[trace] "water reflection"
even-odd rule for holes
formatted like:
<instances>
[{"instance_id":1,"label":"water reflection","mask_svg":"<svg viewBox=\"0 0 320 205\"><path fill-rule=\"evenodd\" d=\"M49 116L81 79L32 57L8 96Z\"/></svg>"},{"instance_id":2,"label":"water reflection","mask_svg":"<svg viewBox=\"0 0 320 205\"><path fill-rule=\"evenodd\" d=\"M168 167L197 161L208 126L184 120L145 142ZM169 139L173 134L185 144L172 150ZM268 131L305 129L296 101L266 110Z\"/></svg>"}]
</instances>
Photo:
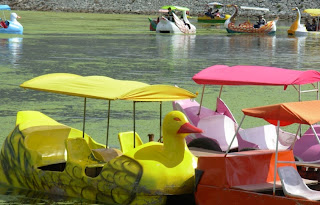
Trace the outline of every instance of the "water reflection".
<instances>
[{"instance_id":1,"label":"water reflection","mask_svg":"<svg viewBox=\"0 0 320 205\"><path fill-rule=\"evenodd\" d=\"M293 42L292 41L292 46L290 50L292 50L296 55L296 62L298 67L300 68L302 67L302 63L304 58L305 52L306 36L303 36L299 37L289 37Z\"/></svg>"},{"instance_id":2,"label":"water reflection","mask_svg":"<svg viewBox=\"0 0 320 205\"><path fill-rule=\"evenodd\" d=\"M12 64L14 68L16 68L19 60L21 58L22 54L23 38L19 37L13 37L15 38L4 39L0 39L0 51L2 58L0 63L5 65L8 64Z\"/></svg>"},{"instance_id":3,"label":"water reflection","mask_svg":"<svg viewBox=\"0 0 320 205\"><path fill-rule=\"evenodd\" d=\"M189 58L193 51L195 47L195 43L196 35L157 35L156 38L157 46L159 51L159 55L164 56L162 55L167 55L172 59L176 59Z\"/></svg>"},{"instance_id":4,"label":"water reflection","mask_svg":"<svg viewBox=\"0 0 320 205\"><path fill-rule=\"evenodd\" d=\"M83 199L54 195L42 192L39 192L23 189L7 187L8 186L1 185L0 188L0 199L1 197L0 203L7 204L62 204L66 205L71 204L99 204L92 201L91 201Z\"/></svg>"},{"instance_id":5,"label":"water reflection","mask_svg":"<svg viewBox=\"0 0 320 205\"><path fill-rule=\"evenodd\" d=\"M267 35L257 36L259 35L254 36L250 35L229 35L228 38L227 45L229 48L228 50L232 52L241 50L247 52L252 52L252 49L257 50L262 50L265 52L273 53L275 52L276 44L276 36Z\"/></svg>"}]
</instances>

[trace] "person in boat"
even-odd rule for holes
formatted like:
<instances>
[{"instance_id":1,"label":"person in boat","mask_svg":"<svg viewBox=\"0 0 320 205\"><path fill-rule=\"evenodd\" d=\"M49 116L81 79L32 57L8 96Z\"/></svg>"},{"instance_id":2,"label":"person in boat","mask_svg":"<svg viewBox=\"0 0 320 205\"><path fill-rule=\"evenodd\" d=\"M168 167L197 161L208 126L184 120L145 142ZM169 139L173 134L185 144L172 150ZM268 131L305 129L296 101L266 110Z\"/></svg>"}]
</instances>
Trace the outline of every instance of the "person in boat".
<instances>
[{"instance_id":1,"label":"person in boat","mask_svg":"<svg viewBox=\"0 0 320 205\"><path fill-rule=\"evenodd\" d=\"M317 31L317 23L315 18L313 18L312 21L312 31Z\"/></svg>"},{"instance_id":2,"label":"person in boat","mask_svg":"<svg viewBox=\"0 0 320 205\"><path fill-rule=\"evenodd\" d=\"M260 28L262 24L263 25L266 25L266 20L265 20L263 15L259 15L258 17L258 21L257 22L254 26L254 28Z\"/></svg>"},{"instance_id":3,"label":"person in boat","mask_svg":"<svg viewBox=\"0 0 320 205\"><path fill-rule=\"evenodd\" d=\"M168 19L171 21L173 21L173 12L170 6L168 9Z\"/></svg>"},{"instance_id":4,"label":"person in boat","mask_svg":"<svg viewBox=\"0 0 320 205\"><path fill-rule=\"evenodd\" d=\"M213 17L218 16L216 17L220 17L219 9L216 10L216 11L212 13Z\"/></svg>"},{"instance_id":5,"label":"person in boat","mask_svg":"<svg viewBox=\"0 0 320 205\"><path fill-rule=\"evenodd\" d=\"M306 19L305 22L305 24L307 31L313 31L313 27L311 23L310 23L308 19Z\"/></svg>"},{"instance_id":6,"label":"person in boat","mask_svg":"<svg viewBox=\"0 0 320 205\"><path fill-rule=\"evenodd\" d=\"M213 18L214 18L213 14L212 13L212 8L209 8L207 12L206 11L205 15L210 17Z\"/></svg>"}]
</instances>

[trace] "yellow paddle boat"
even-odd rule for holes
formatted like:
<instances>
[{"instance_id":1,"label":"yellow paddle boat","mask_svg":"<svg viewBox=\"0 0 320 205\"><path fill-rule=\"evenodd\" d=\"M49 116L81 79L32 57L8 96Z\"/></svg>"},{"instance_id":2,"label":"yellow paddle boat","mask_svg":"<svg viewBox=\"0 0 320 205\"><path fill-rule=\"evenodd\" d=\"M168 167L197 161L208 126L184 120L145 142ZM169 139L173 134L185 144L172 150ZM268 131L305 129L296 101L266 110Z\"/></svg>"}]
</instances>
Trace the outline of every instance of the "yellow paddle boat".
<instances>
[{"instance_id":1,"label":"yellow paddle boat","mask_svg":"<svg viewBox=\"0 0 320 205\"><path fill-rule=\"evenodd\" d=\"M171 112L164 117L163 130L163 143L152 142L133 147L124 153L117 149L112 149L95 141L83 131L75 129L60 123L37 111L21 111L17 113L16 125L3 144L0 157L0 182L10 186L60 195L83 198L110 204L165 204L168 195L175 195L192 194L194 183L194 169L197 163L196 158L190 153L183 138L189 133L202 131L190 125L186 117L180 112ZM170 101L176 99L193 98L197 96L184 89L167 85L150 85L142 82L117 80L102 76L89 76L85 77L77 75L64 73L42 75L23 83L21 87L31 89L87 98L109 100L130 100L134 102L139 101Z\"/></svg>"},{"instance_id":2,"label":"yellow paddle boat","mask_svg":"<svg viewBox=\"0 0 320 205\"><path fill-rule=\"evenodd\" d=\"M224 5L218 2L213 2L206 4L206 6L207 12L203 14L198 16L198 22L205 23L223 23L231 16L228 14L224 14L221 10L223 9Z\"/></svg>"},{"instance_id":3,"label":"yellow paddle boat","mask_svg":"<svg viewBox=\"0 0 320 205\"><path fill-rule=\"evenodd\" d=\"M311 24L307 23L310 25L306 25L308 31L310 31L307 33L318 34L319 34L319 30L320 30L319 26L320 10L320 9L306 9L302 12L309 14L312 18L313 16L312 24L310 23Z\"/></svg>"}]
</instances>

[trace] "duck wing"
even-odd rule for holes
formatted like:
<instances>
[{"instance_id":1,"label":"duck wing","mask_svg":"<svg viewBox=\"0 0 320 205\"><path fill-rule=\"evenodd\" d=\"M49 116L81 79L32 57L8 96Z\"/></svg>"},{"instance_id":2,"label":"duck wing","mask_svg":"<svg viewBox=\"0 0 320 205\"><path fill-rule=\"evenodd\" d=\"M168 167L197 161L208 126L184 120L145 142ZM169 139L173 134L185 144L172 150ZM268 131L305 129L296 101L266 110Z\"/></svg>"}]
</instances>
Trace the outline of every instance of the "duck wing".
<instances>
[{"instance_id":1,"label":"duck wing","mask_svg":"<svg viewBox=\"0 0 320 205\"><path fill-rule=\"evenodd\" d=\"M114 202L121 204L130 204L135 198L138 191L138 186L142 176L143 170L141 165L135 160L127 156L123 155L112 160L106 165L104 167L100 174L105 181L104 183L105 185L100 190L102 195L109 192Z\"/></svg>"}]
</instances>

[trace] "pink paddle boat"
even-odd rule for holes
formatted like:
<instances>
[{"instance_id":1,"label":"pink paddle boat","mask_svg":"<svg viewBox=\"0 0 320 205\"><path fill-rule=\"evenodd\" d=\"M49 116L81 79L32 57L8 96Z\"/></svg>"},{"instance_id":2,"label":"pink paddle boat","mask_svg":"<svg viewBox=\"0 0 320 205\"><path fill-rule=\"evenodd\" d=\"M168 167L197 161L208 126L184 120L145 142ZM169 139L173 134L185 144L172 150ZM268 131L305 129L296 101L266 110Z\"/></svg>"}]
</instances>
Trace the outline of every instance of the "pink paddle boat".
<instances>
[{"instance_id":1,"label":"pink paddle boat","mask_svg":"<svg viewBox=\"0 0 320 205\"><path fill-rule=\"evenodd\" d=\"M194 100L181 100L173 102L173 108L181 111L185 113L191 123L205 131L201 134L188 135L186 138L188 146L192 146L219 151L226 151L232 139L236 132L238 125L229 108L221 99L221 95L223 86L228 85L283 86L286 90L288 86L292 86L299 92L299 101L301 101L301 93L308 91L319 91L320 72L313 70L308 70L304 71L287 69L274 67L237 65L237 66L215 65L205 69L194 75L192 79L198 84L203 85L203 90L201 98L201 103L203 100L203 94L206 85L221 85L220 92L217 101L215 110L207 109ZM247 149L259 149L274 150L276 142L276 127L272 125L265 125L263 126L245 129L240 129L230 149L236 151ZM279 150L285 150L294 145L296 134L290 133L280 130L279 143ZM305 137L301 137L297 142L293 150L298 157L306 158L301 156L301 152L304 152L311 147L305 143L299 143ZM314 90L302 90L302 85L316 83ZM294 149L304 150L300 152ZM320 145L318 145L320 153Z\"/></svg>"}]
</instances>

